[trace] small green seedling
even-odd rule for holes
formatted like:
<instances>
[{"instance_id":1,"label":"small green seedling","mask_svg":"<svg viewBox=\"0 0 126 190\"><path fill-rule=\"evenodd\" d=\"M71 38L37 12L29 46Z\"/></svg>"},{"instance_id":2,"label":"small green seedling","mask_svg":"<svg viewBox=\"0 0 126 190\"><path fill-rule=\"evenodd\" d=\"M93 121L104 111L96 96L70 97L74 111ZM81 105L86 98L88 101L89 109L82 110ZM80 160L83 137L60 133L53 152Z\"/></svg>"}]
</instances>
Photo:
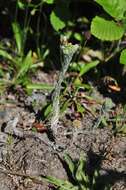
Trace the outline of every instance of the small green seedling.
<instances>
[{"instance_id":1,"label":"small green seedling","mask_svg":"<svg viewBox=\"0 0 126 190\"><path fill-rule=\"evenodd\" d=\"M79 160L78 162L74 162L71 157L67 154L65 154L64 157L64 159L69 169L70 176L72 180L72 182L65 180L58 179L54 177L48 176L43 176L42 179L43 179L49 183L50 183L56 186L57 188L55 189L64 190L94 190L96 185L96 179L99 175L99 172L96 170L95 170L92 181L86 172L86 159L81 155Z\"/></svg>"},{"instance_id":2,"label":"small green seedling","mask_svg":"<svg viewBox=\"0 0 126 190\"><path fill-rule=\"evenodd\" d=\"M26 88L27 90L27 91L35 89L39 89L40 90L42 89L47 90L51 90L54 88L53 85L43 84L34 84L30 81L30 77L29 73L34 70L41 65L40 64L40 63L33 64L33 53L30 49L26 55L25 56L24 49L24 43L25 43L23 39L24 37L24 35L21 28L17 22L13 22L12 25L13 32L15 43L15 47L10 48L13 50L9 51L3 46L5 45L0 44L0 56L4 58L8 65L8 73L9 77L7 78L4 77L6 76L4 73L4 68L1 66L0 70L2 77L0 80L0 87L7 87L20 85Z\"/></svg>"}]
</instances>

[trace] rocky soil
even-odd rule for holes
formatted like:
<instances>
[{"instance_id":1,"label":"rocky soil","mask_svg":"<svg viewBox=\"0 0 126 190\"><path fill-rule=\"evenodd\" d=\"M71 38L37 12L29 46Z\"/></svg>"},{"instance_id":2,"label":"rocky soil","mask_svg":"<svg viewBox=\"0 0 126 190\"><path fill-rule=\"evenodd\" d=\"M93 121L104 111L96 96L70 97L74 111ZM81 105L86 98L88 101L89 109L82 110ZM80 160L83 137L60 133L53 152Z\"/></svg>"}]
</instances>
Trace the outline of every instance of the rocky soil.
<instances>
[{"instance_id":1,"label":"rocky soil","mask_svg":"<svg viewBox=\"0 0 126 190\"><path fill-rule=\"evenodd\" d=\"M30 95L23 94L23 92L17 93L10 91L1 96L0 105L0 185L0 190L44 190L55 189L52 186L44 182L38 178L42 175L51 175L63 179L67 179L67 174L61 160L66 152L75 160L79 159L80 153L84 154L87 160L87 169L90 174L94 168L99 168L101 176L97 180L99 190L105 189L105 185L109 183L112 185L112 190L126 190L126 139L125 134L118 133L115 135L111 127L111 123L104 127L100 127L97 125L101 116L102 104L85 104L86 108L87 108L83 116L78 118L75 113L74 116L70 109L69 111L60 118L59 126L56 139L56 144L47 131L42 133L33 130L33 128L37 121L36 121L41 109L41 105L45 104L49 96L49 92L39 91L35 91ZM55 79L55 75L52 75L43 73L39 73L38 78L33 80L50 83L54 83ZM105 117L109 117L117 109L118 105L113 104L111 110L111 114L108 110ZM95 92L92 97L96 97L104 102L105 97ZM39 180L31 179L27 176L36 176ZM33 101L37 102L35 107L33 107ZM91 110L96 110L93 114ZM39 122L43 123L40 118Z\"/></svg>"}]
</instances>

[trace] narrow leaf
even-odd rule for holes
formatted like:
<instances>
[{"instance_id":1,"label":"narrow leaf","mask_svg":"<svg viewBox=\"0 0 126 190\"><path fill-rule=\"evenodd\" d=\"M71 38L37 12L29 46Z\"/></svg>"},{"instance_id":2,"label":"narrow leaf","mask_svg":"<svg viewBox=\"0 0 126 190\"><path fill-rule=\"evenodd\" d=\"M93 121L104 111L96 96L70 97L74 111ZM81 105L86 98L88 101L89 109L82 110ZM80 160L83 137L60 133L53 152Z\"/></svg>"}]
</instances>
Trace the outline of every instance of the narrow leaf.
<instances>
[{"instance_id":1,"label":"narrow leaf","mask_svg":"<svg viewBox=\"0 0 126 190\"><path fill-rule=\"evenodd\" d=\"M54 86L49 84L43 83L30 83L32 84L27 84L26 88L30 90L36 89L39 90L53 90L54 88Z\"/></svg>"},{"instance_id":2,"label":"narrow leaf","mask_svg":"<svg viewBox=\"0 0 126 190\"><path fill-rule=\"evenodd\" d=\"M29 70L32 64L32 53L30 50L27 55L24 59L22 63L20 63L21 65L20 64L20 69L17 75L16 79L17 79L24 76Z\"/></svg>"},{"instance_id":3,"label":"narrow leaf","mask_svg":"<svg viewBox=\"0 0 126 190\"><path fill-rule=\"evenodd\" d=\"M126 49L125 49L121 52L120 59L120 63L126 65Z\"/></svg>"},{"instance_id":4,"label":"narrow leaf","mask_svg":"<svg viewBox=\"0 0 126 190\"><path fill-rule=\"evenodd\" d=\"M23 42L22 36L22 32L20 27L18 23L17 22L13 22L12 24L12 28L13 30L14 36L16 43L19 55L20 53L21 55L22 47L22 40Z\"/></svg>"},{"instance_id":5,"label":"narrow leaf","mask_svg":"<svg viewBox=\"0 0 126 190\"><path fill-rule=\"evenodd\" d=\"M71 157L67 154L65 154L64 157L64 159L68 166L72 176L74 177L75 167L75 165Z\"/></svg>"},{"instance_id":6,"label":"narrow leaf","mask_svg":"<svg viewBox=\"0 0 126 190\"><path fill-rule=\"evenodd\" d=\"M46 107L44 111L44 117L46 118L52 111L52 105L50 104L47 106Z\"/></svg>"},{"instance_id":7,"label":"narrow leaf","mask_svg":"<svg viewBox=\"0 0 126 190\"><path fill-rule=\"evenodd\" d=\"M3 58L7 59L11 61L14 61L12 55L11 57L11 53L10 55L7 51L1 49L0 52L0 56L5 57Z\"/></svg>"},{"instance_id":8,"label":"narrow leaf","mask_svg":"<svg viewBox=\"0 0 126 190\"><path fill-rule=\"evenodd\" d=\"M79 184L83 190L86 190L86 188L88 184L88 178L85 174L85 168L86 162L83 158L81 154L78 164L78 167L76 173L76 178Z\"/></svg>"},{"instance_id":9,"label":"narrow leaf","mask_svg":"<svg viewBox=\"0 0 126 190\"><path fill-rule=\"evenodd\" d=\"M44 177L41 178L48 182L57 186L58 187L60 187L60 189L65 190L78 190L78 187L77 187L73 185L69 182L68 181L59 179L54 177L48 176Z\"/></svg>"},{"instance_id":10,"label":"narrow leaf","mask_svg":"<svg viewBox=\"0 0 126 190\"><path fill-rule=\"evenodd\" d=\"M86 73L93 68L97 66L100 62L97 60L95 61L93 61L89 63L85 64L83 64L83 67L81 67L79 75L80 76L84 75Z\"/></svg>"}]
</instances>

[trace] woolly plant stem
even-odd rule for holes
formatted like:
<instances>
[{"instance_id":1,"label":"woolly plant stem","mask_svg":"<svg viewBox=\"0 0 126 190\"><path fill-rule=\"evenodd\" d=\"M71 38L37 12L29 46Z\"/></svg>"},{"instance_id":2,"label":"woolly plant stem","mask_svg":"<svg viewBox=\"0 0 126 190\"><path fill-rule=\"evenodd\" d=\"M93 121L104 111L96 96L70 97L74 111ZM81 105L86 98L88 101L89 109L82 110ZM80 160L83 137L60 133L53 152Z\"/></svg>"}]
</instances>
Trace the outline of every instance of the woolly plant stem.
<instances>
[{"instance_id":1,"label":"woolly plant stem","mask_svg":"<svg viewBox=\"0 0 126 190\"><path fill-rule=\"evenodd\" d=\"M59 75L59 77L57 83L56 83L53 95L53 100L52 113L51 124L51 128L55 135L57 132L58 125L60 113L60 95L63 79L64 81L66 71L67 71L70 64L73 56L76 52L79 46L77 45L72 45L70 42L69 44L61 45L60 50L61 48L61 55L60 55L61 57L62 69Z\"/></svg>"}]
</instances>

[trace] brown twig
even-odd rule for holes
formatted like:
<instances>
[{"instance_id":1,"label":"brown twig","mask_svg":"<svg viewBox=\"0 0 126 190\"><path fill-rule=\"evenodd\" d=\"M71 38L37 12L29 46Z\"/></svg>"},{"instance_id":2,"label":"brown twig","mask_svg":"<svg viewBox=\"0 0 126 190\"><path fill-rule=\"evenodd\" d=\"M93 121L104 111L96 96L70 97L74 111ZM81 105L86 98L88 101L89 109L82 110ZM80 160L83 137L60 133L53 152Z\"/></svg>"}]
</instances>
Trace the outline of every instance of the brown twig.
<instances>
[{"instance_id":1,"label":"brown twig","mask_svg":"<svg viewBox=\"0 0 126 190\"><path fill-rule=\"evenodd\" d=\"M39 179L37 179L41 176L36 177L36 176L29 175L21 173L15 171L7 170L0 169L0 173L3 173L9 175L14 175L27 178L31 179L34 183L38 184L42 184L43 186L43 182Z\"/></svg>"}]
</instances>

